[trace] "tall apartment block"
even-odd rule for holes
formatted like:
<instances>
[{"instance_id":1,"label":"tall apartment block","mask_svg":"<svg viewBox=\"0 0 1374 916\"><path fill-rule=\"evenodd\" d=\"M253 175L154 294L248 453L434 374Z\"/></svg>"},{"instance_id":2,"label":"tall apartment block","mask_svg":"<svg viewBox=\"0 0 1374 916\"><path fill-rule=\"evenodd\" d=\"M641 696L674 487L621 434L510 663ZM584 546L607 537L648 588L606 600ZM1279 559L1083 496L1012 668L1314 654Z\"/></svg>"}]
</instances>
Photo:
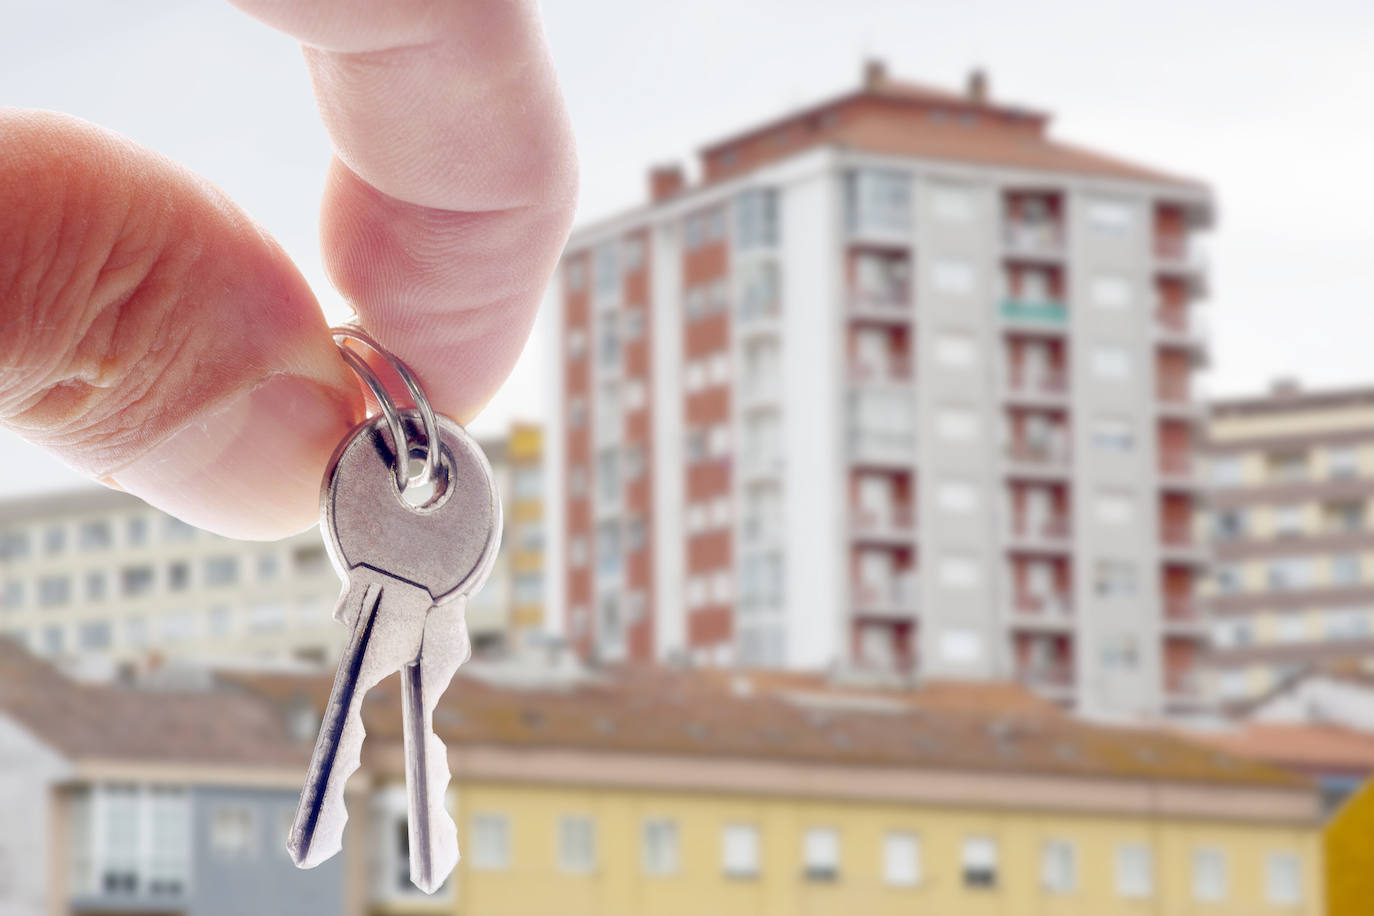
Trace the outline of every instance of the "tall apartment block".
<instances>
[{"instance_id":1,"label":"tall apartment block","mask_svg":"<svg viewBox=\"0 0 1374 916\"><path fill-rule=\"evenodd\" d=\"M647 205L579 229L568 244L554 295L561 337L556 372L562 398L548 448L559 472L549 511L567 549L557 598L569 638L582 652L609 659L665 659L810 669L837 665L885 674L1019 679L1047 696L1087 711L1155 712L1198 702L1195 662L1206 631L1190 595L1205 554L1192 525L1197 488L1191 456L1201 413L1189 381L1205 350L1191 312L1205 280L1189 238L1213 218L1206 186L1052 140L1046 114L993 102L980 73L962 94L900 84L872 62L859 89L704 147L699 181L689 185L678 168L653 169Z\"/></svg>"},{"instance_id":2,"label":"tall apartment block","mask_svg":"<svg viewBox=\"0 0 1374 916\"><path fill-rule=\"evenodd\" d=\"M238 541L202 532L121 492L93 486L61 494L48 494L0 502L0 631L46 657L138 665L159 657L217 663L249 662L332 664L343 647L346 631L331 618L342 586L316 529L273 543ZM514 424L507 437L485 441L506 512L505 538L496 569L468 610L469 629L476 649L500 646L543 624L542 430L535 426Z\"/></svg>"},{"instance_id":3,"label":"tall apartment block","mask_svg":"<svg viewBox=\"0 0 1374 916\"><path fill-rule=\"evenodd\" d=\"M1374 388L1303 392L1294 382L1284 381L1266 395L1218 401L1212 405L1207 445L1210 474L1208 501L1210 535L1215 566L1206 599L1213 622L1213 648L1207 660L1212 689L1221 701L1242 701L1266 691L1282 679L1308 667L1374 658L1374 539L1369 522L1374 504Z\"/></svg>"}]
</instances>

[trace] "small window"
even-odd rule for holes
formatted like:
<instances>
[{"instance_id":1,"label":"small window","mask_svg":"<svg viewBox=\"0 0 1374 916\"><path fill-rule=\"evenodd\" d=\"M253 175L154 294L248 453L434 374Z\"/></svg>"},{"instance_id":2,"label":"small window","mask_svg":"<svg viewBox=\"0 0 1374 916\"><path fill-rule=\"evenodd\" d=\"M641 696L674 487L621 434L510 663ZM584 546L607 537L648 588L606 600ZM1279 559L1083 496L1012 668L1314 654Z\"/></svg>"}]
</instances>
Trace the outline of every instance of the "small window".
<instances>
[{"instance_id":1,"label":"small window","mask_svg":"<svg viewBox=\"0 0 1374 916\"><path fill-rule=\"evenodd\" d=\"M1324 615L1326 638L1335 640L1350 639L1357 640L1369 638L1371 632L1369 612L1359 608L1328 610Z\"/></svg>"},{"instance_id":2,"label":"small window","mask_svg":"<svg viewBox=\"0 0 1374 916\"><path fill-rule=\"evenodd\" d=\"M1047 892L1055 894L1069 894L1077 889L1077 864L1075 847L1067 841L1055 839L1047 841L1043 848L1041 866L1043 887Z\"/></svg>"},{"instance_id":3,"label":"small window","mask_svg":"<svg viewBox=\"0 0 1374 916\"><path fill-rule=\"evenodd\" d=\"M43 547L45 555L54 555L62 553L66 549L67 537L67 531L65 527L59 526L52 526L45 530L43 536Z\"/></svg>"},{"instance_id":4,"label":"small window","mask_svg":"<svg viewBox=\"0 0 1374 916\"><path fill-rule=\"evenodd\" d=\"M1135 595L1137 585L1137 571L1134 564L1127 560L1100 559L1096 562L1094 579L1095 593L1101 597L1121 597Z\"/></svg>"},{"instance_id":5,"label":"small window","mask_svg":"<svg viewBox=\"0 0 1374 916\"><path fill-rule=\"evenodd\" d=\"M964 332L942 332L937 335L934 342L934 358L938 364L951 368L965 368L975 365L977 354L976 344L972 335Z\"/></svg>"},{"instance_id":6,"label":"small window","mask_svg":"<svg viewBox=\"0 0 1374 916\"><path fill-rule=\"evenodd\" d=\"M1130 306L1132 297L1130 283L1126 277L1116 274L1098 274L1091 280L1091 301L1099 308L1114 310L1123 310Z\"/></svg>"},{"instance_id":7,"label":"small window","mask_svg":"<svg viewBox=\"0 0 1374 916\"><path fill-rule=\"evenodd\" d=\"M1305 642L1309 637L1309 630L1306 616L1298 611L1275 615L1273 622L1274 641L1284 644L1291 644Z\"/></svg>"},{"instance_id":8,"label":"small window","mask_svg":"<svg viewBox=\"0 0 1374 916\"><path fill-rule=\"evenodd\" d=\"M1275 536L1280 537L1296 537L1304 534L1306 513L1303 504L1288 504L1290 505L1275 506L1272 510L1273 527Z\"/></svg>"},{"instance_id":9,"label":"small window","mask_svg":"<svg viewBox=\"0 0 1374 916\"><path fill-rule=\"evenodd\" d=\"M152 591L155 580L154 568L150 564L123 568L120 575L121 593L127 597L136 597L148 594Z\"/></svg>"},{"instance_id":10,"label":"small window","mask_svg":"<svg viewBox=\"0 0 1374 916\"><path fill-rule=\"evenodd\" d=\"M627 309L624 314L622 324L626 341L635 341L643 337L645 325L645 311L643 306L636 306Z\"/></svg>"},{"instance_id":11,"label":"small window","mask_svg":"<svg viewBox=\"0 0 1374 916\"><path fill-rule=\"evenodd\" d=\"M1227 564L1214 567L1214 581L1218 591L1224 594L1236 593L1243 589L1243 578L1241 570L1236 565Z\"/></svg>"},{"instance_id":12,"label":"small window","mask_svg":"<svg viewBox=\"0 0 1374 916\"><path fill-rule=\"evenodd\" d=\"M1330 584L1342 586L1357 585L1361 580L1361 557L1357 554L1342 554L1332 556L1330 560Z\"/></svg>"},{"instance_id":13,"label":"small window","mask_svg":"<svg viewBox=\"0 0 1374 916\"><path fill-rule=\"evenodd\" d=\"M1115 345L1100 345L1093 349L1091 365L1093 374L1098 378L1108 380L1127 380L1131 374L1131 366L1130 353L1126 347Z\"/></svg>"},{"instance_id":14,"label":"small window","mask_svg":"<svg viewBox=\"0 0 1374 916\"><path fill-rule=\"evenodd\" d=\"M565 267L566 281L570 292L581 292L585 287L586 272L584 260L579 256L569 261Z\"/></svg>"},{"instance_id":15,"label":"small window","mask_svg":"<svg viewBox=\"0 0 1374 916\"><path fill-rule=\"evenodd\" d=\"M970 188L954 185L935 185L931 192L931 212L938 220L950 223L968 223L974 219L974 195Z\"/></svg>"},{"instance_id":16,"label":"small window","mask_svg":"<svg viewBox=\"0 0 1374 916\"><path fill-rule=\"evenodd\" d=\"M257 577L263 581L270 581L276 579L280 572L280 558L274 553L263 553L257 557Z\"/></svg>"},{"instance_id":17,"label":"small window","mask_svg":"<svg viewBox=\"0 0 1374 916\"><path fill-rule=\"evenodd\" d=\"M170 591L184 591L189 587L191 570L188 561L177 561L169 564L167 571L167 586Z\"/></svg>"},{"instance_id":18,"label":"small window","mask_svg":"<svg viewBox=\"0 0 1374 916\"><path fill-rule=\"evenodd\" d=\"M970 555L954 554L942 557L939 569L940 582L943 587L954 589L967 589L977 587L981 581L981 568L977 558Z\"/></svg>"},{"instance_id":19,"label":"small window","mask_svg":"<svg viewBox=\"0 0 1374 916\"><path fill-rule=\"evenodd\" d=\"M40 607L54 607L68 604L71 600L71 580L65 576L46 576L39 579L37 583L37 599Z\"/></svg>"},{"instance_id":20,"label":"small window","mask_svg":"<svg viewBox=\"0 0 1374 916\"><path fill-rule=\"evenodd\" d=\"M971 441L978 435L978 416L972 409L957 407L944 407L937 410L935 418L936 434L947 441Z\"/></svg>"},{"instance_id":21,"label":"small window","mask_svg":"<svg viewBox=\"0 0 1374 916\"><path fill-rule=\"evenodd\" d=\"M1124 633L1102 635L1099 641L1099 657L1103 668L1107 670L1135 670L1139 664L1139 652L1138 641L1134 634Z\"/></svg>"},{"instance_id":22,"label":"small window","mask_svg":"<svg viewBox=\"0 0 1374 916\"><path fill-rule=\"evenodd\" d=\"M112 532L109 522L104 520L99 520L83 523L78 532L78 546L84 550L101 550L109 548L112 543Z\"/></svg>"},{"instance_id":23,"label":"small window","mask_svg":"<svg viewBox=\"0 0 1374 916\"><path fill-rule=\"evenodd\" d=\"M575 328L567 331L567 346L569 359L575 361L583 359L587 351L587 339L586 332L580 328Z\"/></svg>"},{"instance_id":24,"label":"small window","mask_svg":"<svg viewBox=\"0 0 1374 916\"><path fill-rule=\"evenodd\" d=\"M1346 446L1334 447L1327 450L1326 456L1327 474L1330 479L1340 480L1357 478L1359 474L1359 451L1357 446Z\"/></svg>"},{"instance_id":25,"label":"small window","mask_svg":"<svg viewBox=\"0 0 1374 916\"><path fill-rule=\"evenodd\" d=\"M1125 844L1117 847L1116 854L1116 882L1117 892L1121 897L1129 899L1144 899L1153 896L1153 862L1150 848L1140 844Z\"/></svg>"},{"instance_id":26,"label":"small window","mask_svg":"<svg viewBox=\"0 0 1374 916\"><path fill-rule=\"evenodd\" d=\"M1088 222L1093 231L1105 235L1124 235L1132 231L1134 219L1132 207L1125 201L1101 198L1088 201L1087 210Z\"/></svg>"},{"instance_id":27,"label":"small window","mask_svg":"<svg viewBox=\"0 0 1374 916\"><path fill-rule=\"evenodd\" d=\"M148 631L146 621L143 617L135 616L126 619L124 625L124 639L126 644L133 648L142 648L148 644Z\"/></svg>"},{"instance_id":28,"label":"small window","mask_svg":"<svg viewBox=\"0 0 1374 916\"><path fill-rule=\"evenodd\" d=\"M679 853L678 830L676 822L665 819L654 819L643 822L642 847L643 869L646 874L659 876L675 874L679 868Z\"/></svg>"},{"instance_id":29,"label":"small window","mask_svg":"<svg viewBox=\"0 0 1374 916\"><path fill-rule=\"evenodd\" d=\"M127 519L125 533L126 545L131 546L140 546L146 543L148 539L148 522L146 518L141 516L135 516Z\"/></svg>"},{"instance_id":30,"label":"small window","mask_svg":"<svg viewBox=\"0 0 1374 916\"><path fill-rule=\"evenodd\" d=\"M884 835L883 848L883 879L887 885L901 887L911 887L919 884L921 880L921 863L919 839L915 834L908 832L889 832Z\"/></svg>"},{"instance_id":31,"label":"small window","mask_svg":"<svg viewBox=\"0 0 1374 916\"><path fill-rule=\"evenodd\" d=\"M1092 431L1092 441L1094 448L1102 451L1124 453L1132 451L1134 446L1134 433L1131 422L1121 418L1101 417L1093 420Z\"/></svg>"},{"instance_id":32,"label":"small window","mask_svg":"<svg viewBox=\"0 0 1374 916\"><path fill-rule=\"evenodd\" d=\"M1299 857L1293 853L1271 853L1266 860L1266 885L1268 902L1275 905L1294 906L1302 903L1301 871Z\"/></svg>"},{"instance_id":33,"label":"small window","mask_svg":"<svg viewBox=\"0 0 1374 916\"><path fill-rule=\"evenodd\" d=\"M230 555L214 556L206 558L204 566L204 581L207 586L224 586L234 584L238 579L238 557Z\"/></svg>"},{"instance_id":34,"label":"small window","mask_svg":"<svg viewBox=\"0 0 1374 916\"><path fill-rule=\"evenodd\" d=\"M1192 879L1194 899L1200 902L1219 902L1225 900L1227 893L1227 868L1224 854L1218 849L1198 849L1193 852L1193 874Z\"/></svg>"},{"instance_id":35,"label":"small window","mask_svg":"<svg viewBox=\"0 0 1374 916\"><path fill-rule=\"evenodd\" d=\"M1272 560L1268 567L1268 583L1271 588L1277 590L1287 590L1307 587L1310 583L1311 561L1305 557L1289 557Z\"/></svg>"},{"instance_id":36,"label":"small window","mask_svg":"<svg viewBox=\"0 0 1374 916\"><path fill-rule=\"evenodd\" d=\"M1214 457L1210 462L1211 481L1214 485L1220 487L1231 487L1240 486L1243 482L1243 468L1241 456L1236 455Z\"/></svg>"},{"instance_id":37,"label":"small window","mask_svg":"<svg viewBox=\"0 0 1374 916\"><path fill-rule=\"evenodd\" d=\"M86 574L85 581L85 591L87 600L93 602L99 602L105 599L107 592L107 574L103 571L93 571Z\"/></svg>"},{"instance_id":38,"label":"small window","mask_svg":"<svg viewBox=\"0 0 1374 916\"><path fill-rule=\"evenodd\" d=\"M998 882L998 847L993 839L985 837L969 837L964 840L962 847L962 867L963 883L965 887L976 889L991 889L996 887Z\"/></svg>"},{"instance_id":39,"label":"small window","mask_svg":"<svg viewBox=\"0 0 1374 916\"><path fill-rule=\"evenodd\" d=\"M495 870L508 868L510 842L509 823L506 815L490 813L475 814L471 820L472 836L472 844L468 859L472 868L483 870Z\"/></svg>"},{"instance_id":40,"label":"small window","mask_svg":"<svg viewBox=\"0 0 1374 916\"><path fill-rule=\"evenodd\" d=\"M758 828L750 824L731 824L724 828L722 834L722 865L725 876L731 878L756 878L759 872L760 846Z\"/></svg>"},{"instance_id":41,"label":"small window","mask_svg":"<svg viewBox=\"0 0 1374 916\"><path fill-rule=\"evenodd\" d=\"M1213 529L1214 537L1220 541L1230 541L1244 538L1246 531L1246 519L1245 512L1240 509L1224 509L1216 512L1213 516Z\"/></svg>"},{"instance_id":42,"label":"small window","mask_svg":"<svg viewBox=\"0 0 1374 916\"><path fill-rule=\"evenodd\" d=\"M625 272L639 271L643 265L644 246L642 238L634 235L625 239L622 244L622 256Z\"/></svg>"},{"instance_id":43,"label":"small window","mask_svg":"<svg viewBox=\"0 0 1374 916\"><path fill-rule=\"evenodd\" d=\"M558 865L564 872L583 873L592 871L596 864L595 822L589 816L564 816L559 819L558 828Z\"/></svg>"},{"instance_id":44,"label":"small window","mask_svg":"<svg viewBox=\"0 0 1374 916\"><path fill-rule=\"evenodd\" d=\"M936 259L932 266L932 285L936 291L952 295L967 296L973 292L975 285L975 272L971 263L963 259Z\"/></svg>"},{"instance_id":45,"label":"small window","mask_svg":"<svg viewBox=\"0 0 1374 916\"><path fill-rule=\"evenodd\" d=\"M950 629L943 630L940 635L939 648L941 656L947 662L964 665L975 664L982 658L982 641L978 633L970 629Z\"/></svg>"},{"instance_id":46,"label":"small window","mask_svg":"<svg viewBox=\"0 0 1374 916\"><path fill-rule=\"evenodd\" d=\"M947 479L939 483L936 493L936 503L944 511L957 514L965 514L975 511L978 506L979 491L976 485L966 480Z\"/></svg>"},{"instance_id":47,"label":"small window","mask_svg":"<svg viewBox=\"0 0 1374 916\"><path fill-rule=\"evenodd\" d=\"M805 832L803 841L804 875L808 881L833 882L839 878L839 841L837 832L831 828L811 828Z\"/></svg>"},{"instance_id":48,"label":"small window","mask_svg":"<svg viewBox=\"0 0 1374 916\"><path fill-rule=\"evenodd\" d=\"M1098 494L1095 505L1095 510L1098 521L1108 525L1127 525L1133 523L1135 518L1135 499L1130 493L1111 491L1105 491Z\"/></svg>"},{"instance_id":49,"label":"small window","mask_svg":"<svg viewBox=\"0 0 1374 916\"><path fill-rule=\"evenodd\" d=\"M91 621L80 625L77 635L78 648L88 651L95 651L108 649L112 641L111 624L106 621Z\"/></svg>"},{"instance_id":50,"label":"small window","mask_svg":"<svg viewBox=\"0 0 1374 916\"><path fill-rule=\"evenodd\" d=\"M248 859L257 854L256 832L256 820L253 809L245 805L223 805L213 812L210 828L210 845L214 856L223 859Z\"/></svg>"}]
</instances>

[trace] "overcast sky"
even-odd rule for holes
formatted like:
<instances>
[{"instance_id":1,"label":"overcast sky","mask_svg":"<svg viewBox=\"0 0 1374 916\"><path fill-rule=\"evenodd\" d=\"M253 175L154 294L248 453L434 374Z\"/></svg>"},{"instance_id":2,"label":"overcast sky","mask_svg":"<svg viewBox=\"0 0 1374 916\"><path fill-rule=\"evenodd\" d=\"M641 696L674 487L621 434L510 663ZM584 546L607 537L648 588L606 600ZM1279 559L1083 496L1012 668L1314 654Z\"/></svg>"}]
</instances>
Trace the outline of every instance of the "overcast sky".
<instances>
[{"instance_id":1,"label":"overcast sky","mask_svg":"<svg viewBox=\"0 0 1374 916\"><path fill-rule=\"evenodd\" d=\"M882 56L896 76L956 88L976 64L988 68L994 97L1053 111L1056 136L1210 181L1218 194L1220 222L1209 243L1214 293L1204 308L1213 337L1212 393L1254 392L1279 375L1296 375L1312 386L1374 382L1374 63L1374 4L1359 1L1114 4L1080 0L1058 2L735 0L562 0L544 5L547 25L578 138L583 172L581 220L606 214L641 200L644 170L650 162L688 158L703 142L795 106L853 87L865 56ZM215 0L7 0L0 40L0 104L60 109L110 127L191 166L225 189L291 251L333 318L345 313L320 268L315 217L329 150L294 43ZM475 424L479 432L495 432L512 418L540 418L545 402L539 335L504 391ZM56 462L0 432L0 494L57 487L76 479Z\"/></svg>"}]
</instances>

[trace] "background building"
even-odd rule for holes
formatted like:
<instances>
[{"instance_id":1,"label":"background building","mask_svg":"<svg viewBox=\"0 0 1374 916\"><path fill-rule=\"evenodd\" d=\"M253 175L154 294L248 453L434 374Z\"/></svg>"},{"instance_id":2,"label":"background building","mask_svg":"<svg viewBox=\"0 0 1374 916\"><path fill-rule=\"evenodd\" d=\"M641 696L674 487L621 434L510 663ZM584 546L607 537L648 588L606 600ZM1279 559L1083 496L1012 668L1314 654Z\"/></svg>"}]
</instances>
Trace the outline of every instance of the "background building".
<instances>
[{"instance_id":1,"label":"background building","mask_svg":"<svg viewBox=\"0 0 1374 916\"><path fill-rule=\"evenodd\" d=\"M91 664L140 664L159 657L188 662L255 662L331 665L342 647L346 631L331 618L342 587L316 528L274 543L238 541L203 532L120 492L90 485L82 489L0 502L0 631L41 654ZM493 465L506 515L505 539L490 580L469 607L470 632L478 649L503 646L512 636L543 625L542 434L536 425L514 424L508 437L481 443Z\"/></svg>"},{"instance_id":2,"label":"background building","mask_svg":"<svg viewBox=\"0 0 1374 916\"><path fill-rule=\"evenodd\" d=\"M560 271L559 403L550 448L559 473L555 529L568 542L558 595L568 636L585 653L608 659L670 658L813 669L837 663L885 674L1019 679L1052 698L1092 711L1154 712L1198 703L1194 667L1204 630L1191 594L1205 553L1192 528L1197 483L1190 455L1201 410L1189 381L1204 349L1191 311L1205 282L1190 236L1212 218L1206 187L1050 139L1047 114L992 102L980 73L964 95L899 84L873 63L859 89L703 148L701 183L689 187L676 167L653 170L649 205L574 232Z\"/></svg>"},{"instance_id":3,"label":"background building","mask_svg":"<svg viewBox=\"0 0 1374 916\"><path fill-rule=\"evenodd\" d=\"M1215 694L1226 702L1256 697L1301 669L1374 656L1374 538L1367 521L1374 492L1374 388L1303 392L1292 382L1280 382L1268 395L1219 401L1213 405L1208 430L1209 465L1208 524L1216 565L1206 592L1213 622L1213 645L1208 664Z\"/></svg>"}]
</instances>

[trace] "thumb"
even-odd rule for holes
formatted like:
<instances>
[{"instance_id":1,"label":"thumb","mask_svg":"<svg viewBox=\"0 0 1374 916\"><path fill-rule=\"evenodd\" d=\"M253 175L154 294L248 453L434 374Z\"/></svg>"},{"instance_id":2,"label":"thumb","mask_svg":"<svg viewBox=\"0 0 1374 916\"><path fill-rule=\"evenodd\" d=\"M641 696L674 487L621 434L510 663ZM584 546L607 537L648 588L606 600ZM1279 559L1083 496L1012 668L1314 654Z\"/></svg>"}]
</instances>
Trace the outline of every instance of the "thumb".
<instances>
[{"instance_id":1,"label":"thumb","mask_svg":"<svg viewBox=\"0 0 1374 916\"><path fill-rule=\"evenodd\" d=\"M106 131L61 114L0 108L0 422L79 469L201 527L234 537L275 538L309 526L317 514L318 488L328 456L362 411L358 388L338 356L312 292L282 250L216 189L185 169Z\"/></svg>"}]
</instances>

